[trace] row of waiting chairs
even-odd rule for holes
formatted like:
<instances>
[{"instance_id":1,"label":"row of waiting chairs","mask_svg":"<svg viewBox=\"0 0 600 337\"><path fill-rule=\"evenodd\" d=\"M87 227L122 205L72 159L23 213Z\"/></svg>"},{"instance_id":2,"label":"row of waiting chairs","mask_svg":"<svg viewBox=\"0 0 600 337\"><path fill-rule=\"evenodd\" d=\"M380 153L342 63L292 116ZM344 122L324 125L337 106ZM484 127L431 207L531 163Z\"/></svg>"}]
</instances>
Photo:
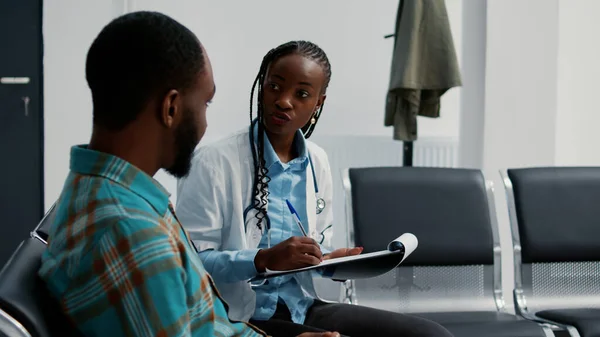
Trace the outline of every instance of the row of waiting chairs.
<instances>
[{"instance_id":1,"label":"row of waiting chairs","mask_svg":"<svg viewBox=\"0 0 600 337\"><path fill-rule=\"evenodd\" d=\"M422 316L444 325L457 337L518 337L566 335L590 337L597 336L600 328L600 313L591 307L599 307L600 301L600 242L596 223L600 216L600 207L595 207L595 201L600 199L600 168L542 168L509 170L504 174L513 238L515 262L515 299L517 315L506 313L501 283L501 255L492 184L486 181L480 170L432 168L400 168L350 168L343 179L346 192L349 246L363 246L367 252L383 249L391 238L412 231L419 239L419 248L397 269L376 279L347 281L342 301ZM41 254L45 248L48 223L52 221L53 208L28 239L18 249L0 273L0 331L8 336L31 337L76 336L37 276Z\"/></svg>"},{"instance_id":2,"label":"row of waiting chairs","mask_svg":"<svg viewBox=\"0 0 600 337\"><path fill-rule=\"evenodd\" d=\"M511 169L502 173L507 199L514 252L515 281L514 300L517 316L507 313L502 290L501 253L493 184L478 170L433 168L364 168L347 170L344 175L349 245L364 246L367 253L385 248L389 239L410 231L419 238L419 247L399 268L378 278L348 282L341 300L388 310L415 314L439 322L457 336L510 336L514 337L553 336L600 336L600 295L600 193L600 168L545 168Z\"/></svg>"}]
</instances>

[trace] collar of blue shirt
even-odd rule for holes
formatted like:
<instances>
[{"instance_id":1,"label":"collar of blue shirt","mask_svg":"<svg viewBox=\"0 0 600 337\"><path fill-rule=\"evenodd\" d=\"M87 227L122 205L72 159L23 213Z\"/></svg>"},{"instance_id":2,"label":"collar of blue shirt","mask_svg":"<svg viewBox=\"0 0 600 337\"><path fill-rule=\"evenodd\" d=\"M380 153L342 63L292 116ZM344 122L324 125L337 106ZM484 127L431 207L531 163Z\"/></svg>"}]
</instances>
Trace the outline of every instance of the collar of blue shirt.
<instances>
[{"instance_id":1,"label":"collar of blue shirt","mask_svg":"<svg viewBox=\"0 0 600 337\"><path fill-rule=\"evenodd\" d=\"M301 130L298 130L295 135L294 144L299 155L294 161L301 164L305 164L308 159L308 154L306 144L306 140ZM279 158L275 152L265 132L264 137L264 152L266 168L270 169L273 164L278 163L283 166ZM253 132L255 141L257 140L258 130L257 123L255 123Z\"/></svg>"}]
</instances>

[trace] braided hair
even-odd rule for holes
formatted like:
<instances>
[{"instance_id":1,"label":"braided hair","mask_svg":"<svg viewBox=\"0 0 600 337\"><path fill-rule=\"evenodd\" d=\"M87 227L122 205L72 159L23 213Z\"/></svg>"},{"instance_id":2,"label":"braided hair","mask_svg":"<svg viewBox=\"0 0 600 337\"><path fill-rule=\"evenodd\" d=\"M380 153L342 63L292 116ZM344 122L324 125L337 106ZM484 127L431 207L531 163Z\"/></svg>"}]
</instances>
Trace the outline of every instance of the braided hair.
<instances>
[{"instance_id":1,"label":"braided hair","mask_svg":"<svg viewBox=\"0 0 600 337\"><path fill-rule=\"evenodd\" d=\"M257 75L252 86L250 100L250 137L254 168L253 203L252 207L257 211L256 215L258 228L262 229L263 219L269 223L269 218L267 214L268 186L270 180L264 157L264 126L262 122L263 116L263 85L266 74L269 67L274 61L284 56L293 54L297 54L314 61L320 65L325 75L325 82L323 86L323 94L327 88L331 77L331 66L327 56L321 48L312 42L304 41L290 41L270 50L264 57ZM312 134L323 109L323 103L317 112L313 115L314 123L309 122L301 129L305 138L309 138ZM258 89L257 100L256 121L253 114L254 93ZM255 122L257 125L257 139L255 140L253 129Z\"/></svg>"}]
</instances>

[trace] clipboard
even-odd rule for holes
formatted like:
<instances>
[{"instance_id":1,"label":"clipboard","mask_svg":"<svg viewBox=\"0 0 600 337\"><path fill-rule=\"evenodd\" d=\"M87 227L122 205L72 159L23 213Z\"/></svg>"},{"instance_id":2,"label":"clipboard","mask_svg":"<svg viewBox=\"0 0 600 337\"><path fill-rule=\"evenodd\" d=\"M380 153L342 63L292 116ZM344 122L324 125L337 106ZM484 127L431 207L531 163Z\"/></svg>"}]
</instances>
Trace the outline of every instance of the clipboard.
<instances>
[{"instance_id":1,"label":"clipboard","mask_svg":"<svg viewBox=\"0 0 600 337\"><path fill-rule=\"evenodd\" d=\"M325 260L317 265L291 270L277 271L268 269L251 280L252 282L285 275L311 271L315 272L324 278L328 278L341 280L371 278L384 274L397 267L418 247L418 240L415 235L409 233L405 233L389 243L386 250L357 255Z\"/></svg>"}]
</instances>

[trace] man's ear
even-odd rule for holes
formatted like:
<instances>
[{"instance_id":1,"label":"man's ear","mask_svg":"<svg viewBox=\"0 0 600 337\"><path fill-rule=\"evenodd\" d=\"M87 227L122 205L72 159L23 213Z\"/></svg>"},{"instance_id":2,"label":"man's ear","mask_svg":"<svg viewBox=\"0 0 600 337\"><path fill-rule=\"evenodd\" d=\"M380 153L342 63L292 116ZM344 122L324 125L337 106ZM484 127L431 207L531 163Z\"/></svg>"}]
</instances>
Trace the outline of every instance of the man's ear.
<instances>
[{"instance_id":1,"label":"man's ear","mask_svg":"<svg viewBox=\"0 0 600 337\"><path fill-rule=\"evenodd\" d=\"M160 119L163 125L168 128L171 128L175 126L181 118L182 111L181 104L181 96L178 90L172 89L164 96L161 106Z\"/></svg>"}]
</instances>

